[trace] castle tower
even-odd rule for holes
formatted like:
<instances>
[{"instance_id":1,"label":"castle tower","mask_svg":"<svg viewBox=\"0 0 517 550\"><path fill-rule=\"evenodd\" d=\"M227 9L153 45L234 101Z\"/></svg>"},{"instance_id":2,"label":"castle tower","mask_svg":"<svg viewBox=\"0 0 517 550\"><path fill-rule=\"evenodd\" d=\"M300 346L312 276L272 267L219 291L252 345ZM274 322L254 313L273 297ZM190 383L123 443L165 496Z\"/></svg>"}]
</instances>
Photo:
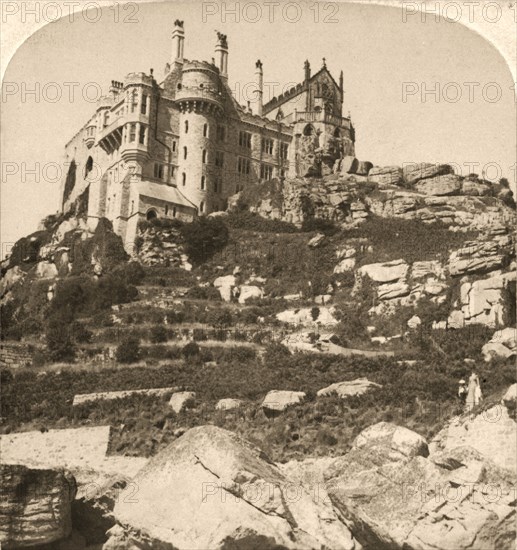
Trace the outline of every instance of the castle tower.
<instances>
[{"instance_id":1,"label":"castle tower","mask_svg":"<svg viewBox=\"0 0 517 550\"><path fill-rule=\"evenodd\" d=\"M259 116L263 116L263 70L262 63L259 58L256 63L255 77L256 81L257 88L256 92L257 100L257 113Z\"/></svg>"},{"instance_id":2,"label":"castle tower","mask_svg":"<svg viewBox=\"0 0 517 550\"><path fill-rule=\"evenodd\" d=\"M221 78L228 79L228 48L227 35L217 32L218 41L215 48L216 60L217 66L219 70Z\"/></svg>"},{"instance_id":3,"label":"castle tower","mask_svg":"<svg viewBox=\"0 0 517 550\"><path fill-rule=\"evenodd\" d=\"M182 64L184 59L184 42L185 38L184 31L184 21L176 20L172 35L172 53L171 62L173 63Z\"/></svg>"},{"instance_id":4,"label":"castle tower","mask_svg":"<svg viewBox=\"0 0 517 550\"><path fill-rule=\"evenodd\" d=\"M141 174L143 165L149 158L148 148L149 144L150 122L151 105L153 90L153 77L142 73L130 73L126 78L124 90L124 117L125 123L122 129L120 148L122 158L127 165L132 167L135 174Z\"/></svg>"},{"instance_id":5,"label":"castle tower","mask_svg":"<svg viewBox=\"0 0 517 550\"><path fill-rule=\"evenodd\" d=\"M204 215L219 209L221 201L223 160L218 156L215 149L217 126L217 121L223 114L223 100L220 88L221 87L219 69L209 62L192 61L183 63L182 81L176 95L176 103L180 109L179 128L178 170L176 180L178 188L185 197L197 207L199 215Z\"/></svg>"}]
</instances>

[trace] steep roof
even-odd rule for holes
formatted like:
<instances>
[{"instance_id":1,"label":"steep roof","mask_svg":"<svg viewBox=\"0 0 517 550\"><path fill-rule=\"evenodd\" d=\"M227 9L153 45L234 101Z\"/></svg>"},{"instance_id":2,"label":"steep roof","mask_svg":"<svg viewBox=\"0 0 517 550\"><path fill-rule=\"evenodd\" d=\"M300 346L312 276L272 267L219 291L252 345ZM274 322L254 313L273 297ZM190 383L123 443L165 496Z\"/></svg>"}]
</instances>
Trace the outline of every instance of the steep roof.
<instances>
[{"instance_id":1,"label":"steep roof","mask_svg":"<svg viewBox=\"0 0 517 550\"><path fill-rule=\"evenodd\" d=\"M147 196L168 202L193 208L197 208L189 200L185 198L177 188L169 185L144 180L139 183L138 188L139 194Z\"/></svg>"}]
</instances>

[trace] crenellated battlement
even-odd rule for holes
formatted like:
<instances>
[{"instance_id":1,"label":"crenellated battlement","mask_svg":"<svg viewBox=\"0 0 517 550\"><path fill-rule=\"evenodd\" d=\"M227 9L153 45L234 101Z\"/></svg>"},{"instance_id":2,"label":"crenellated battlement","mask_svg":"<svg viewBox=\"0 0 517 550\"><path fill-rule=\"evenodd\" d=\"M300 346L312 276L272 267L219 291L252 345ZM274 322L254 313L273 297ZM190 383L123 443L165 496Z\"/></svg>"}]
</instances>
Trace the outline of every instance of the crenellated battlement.
<instances>
[{"instance_id":1,"label":"crenellated battlement","mask_svg":"<svg viewBox=\"0 0 517 550\"><path fill-rule=\"evenodd\" d=\"M268 102L264 106L264 111L270 111L284 103L286 101L292 98L304 90L304 85L300 83L299 84L290 88L290 89L279 95L274 97Z\"/></svg>"},{"instance_id":2,"label":"crenellated battlement","mask_svg":"<svg viewBox=\"0 0 517 550\"><path fill-rule=\"evenodd\" d=\"M193 60L185 60L182 71L185 72L196 70L207 70L214 73L218 75L220 74L219 68L214 64L210 62L205 61Z\"/></svg>"},{"instance_id":3,"label":"crenellated battlement","mask_svg":"<svg viewBox=\"0 0 517 550\"><path fill-rule=\"evenodd\" d=\"M133 72L135 73L130 73L125 77L124 88L126 88L129 86L137 84L141 84L149 86L153 86L154 82L154 79L152 75L148 75L142 72Z\"/></svg>"}]
</instances>

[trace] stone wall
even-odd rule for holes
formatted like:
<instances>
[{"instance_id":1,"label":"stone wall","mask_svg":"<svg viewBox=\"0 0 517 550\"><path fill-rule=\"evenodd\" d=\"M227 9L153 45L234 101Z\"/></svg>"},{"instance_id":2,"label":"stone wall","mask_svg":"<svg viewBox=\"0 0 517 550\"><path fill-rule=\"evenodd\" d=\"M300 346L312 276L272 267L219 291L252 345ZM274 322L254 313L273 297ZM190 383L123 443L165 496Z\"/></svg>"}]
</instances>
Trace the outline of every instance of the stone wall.
<instances>
[{"instance_id":1,"label":"stone wall","mask_svg":"<svg viewBox=\"0 0 517 550\"><path fill-rule=\"evenodd\" d=\"M28 346L25 344L10 342L3 342L0 347L0 364L3 368L5 366L15 368L23 367L32 364L32 354L29 350Z\"/></svg>"}]
</instances>

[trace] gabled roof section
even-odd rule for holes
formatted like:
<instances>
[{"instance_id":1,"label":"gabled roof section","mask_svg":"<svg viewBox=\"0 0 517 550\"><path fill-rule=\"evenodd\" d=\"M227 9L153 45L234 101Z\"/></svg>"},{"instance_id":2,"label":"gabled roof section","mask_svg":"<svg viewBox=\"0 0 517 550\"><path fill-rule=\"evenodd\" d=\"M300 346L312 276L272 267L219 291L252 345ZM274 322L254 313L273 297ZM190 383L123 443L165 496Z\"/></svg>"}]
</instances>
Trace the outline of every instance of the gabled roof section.
<instances>
[{"instance_id":1,"label":"gabled roof section","mask_svg":"<svg viewBox=\"0 0 517 550\"><path fill-rule=\"evenodd\" d=\"M318 72L311 76L311 77L308 82L312 82L316 80L322 73L326 73L330 78L338 90L340 88L338 84L328 69L326 65L324 65Z\"/></svg>"},{"instance_id":2,"label":"gabled roof section","mask_svg":"<svg viewBox=\"0 0 517 550\"><path fill-rule=\"evenodd\" d=\"M268 114L286 102L296 97L306 90L305 81L298 84L279 96L274 97L263 106L264 114ZM340 90L339 84L336 81L325 64L324 64L319 71L310 77L309 83L313 82L321 76L324 72L328 75L338 90Z\"/></svg>"}]
</instances>

